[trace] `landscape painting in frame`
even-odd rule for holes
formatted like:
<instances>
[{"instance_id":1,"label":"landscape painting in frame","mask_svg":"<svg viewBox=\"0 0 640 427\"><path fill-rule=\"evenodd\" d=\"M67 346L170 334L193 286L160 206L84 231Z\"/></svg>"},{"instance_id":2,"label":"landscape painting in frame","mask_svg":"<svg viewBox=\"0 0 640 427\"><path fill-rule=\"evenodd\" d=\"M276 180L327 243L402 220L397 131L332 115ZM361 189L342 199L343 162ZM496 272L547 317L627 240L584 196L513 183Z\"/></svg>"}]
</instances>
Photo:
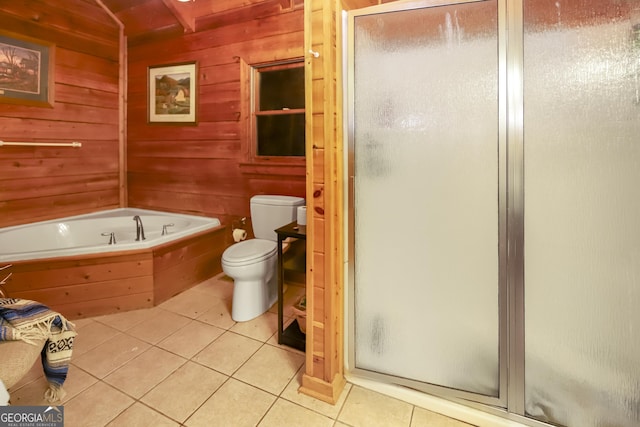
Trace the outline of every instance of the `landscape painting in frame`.
<instances>
[{"instance_id":1,"label":"landscape painting in frame","mask_svg":"<svg viewBox=\"0 0 640 427\"><path fill-rule=\"evenodd\" d=\"M10 33L0 32L0 102L7 103L49 107L53 107L53 87L54 45L27 37Z\"/></svg>"},{"instance_id":2,"label":"landscape painting in frame","mask_svg":"<svg viewBox=\"0 0 640 427\"><path fill-rule=\"evenodd\" d=\"M149 98L148 102L149 118L149 123L189 124L196 124L196 89L197 71L195 62L149 67Z\"/></svg>"}]
</instances>

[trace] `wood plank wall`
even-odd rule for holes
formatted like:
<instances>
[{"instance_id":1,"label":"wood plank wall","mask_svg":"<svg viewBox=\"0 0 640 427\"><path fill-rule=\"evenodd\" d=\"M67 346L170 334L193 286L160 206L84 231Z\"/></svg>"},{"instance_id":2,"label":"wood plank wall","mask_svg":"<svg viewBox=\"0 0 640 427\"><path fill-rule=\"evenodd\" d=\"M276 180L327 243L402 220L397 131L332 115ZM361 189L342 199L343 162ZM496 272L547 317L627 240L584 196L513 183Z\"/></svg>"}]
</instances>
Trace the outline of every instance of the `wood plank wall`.
<instances>
[{"instance_id":1,"label":"wood plank wall","mask_svg":"<svg viewBox=\"0 0 640 427\"><path fill-rule=\"evenodd\" d=\"M236 217L249 216L250 195L272 193L305 197L304 159L294 166L273 162L257 165L250 162L246 134L246 117L241 107L240 61L250 64L303 56L303 4L297 0L264 0L247 5L239 0L215 1L215 13L196 23L196 31L177 38L128 46L127 175L128 205L218 217L226 224ZM53 109L0 103L0 141L83 142L82 148L0 147L0 227L120 206L118 110L118 25L92 1L70 0L63 5L42 0L24 2L1 2L0 11L2 29L55 43L55 104ZM198 126L167 126L147 123L147 66L196 60L199 67Z\"/></svg>"},{"instance_id":2,"label":"wood plank wall","mask_svg":"<svg viewBox=\"0 0 640 427\"><path fill-rule=\"evenodd\" d=\"M153 41L144 39L128 47L127 134L127 205L219 217L224 224L240 216L249 216L249 198L258 192L307 196L311 217L309 222L307 288L309 319L306 371L302 391L324 400L334 403L343 385L343 240L341 95L339 29L341 10L367 6L377 1L306 0L304 12L300 0L264 0L247 3L240 0L224 0L206 3L216 13L194 23L196 31L167 39ZM56 42L56 105L51 109L0 104L0 139L82 140L83 149L0 148L0 226L118 206L118 29L100 10L81 0L66 0L63 11L43 0L1 3L0 9L3 28ZM246 127L242 65L305 56L307 91L307 161L296 165L277 163L257 164L250 161ZM198 64L198 123L194 126L147 124L147 67L195 60ZM308 54L309 48L321 54L318 58Z\"/></svg>"},{"instance_id":3,"label":"wood plank wall","mask_svg":"<svg viewBox=\"0 0 640 427\"><path fill-rule=\"evenodd\" d=\"M77 0L58 2L39 0L0 2L0 31L5 31L55 44L54 89L54 104L52 108L0 103L0 140L24 142L82 142L82 148L56 147L0 147L0 227L25 223L119 206L119 85L119 28L96 2Z\"/></svg>"},{"instance_id":4,"label":"wood plank wall","mask_svg":"<svg viewBox=\"0 0 640 427\"><path fill-rule=\"evenodd\" d=\"M195 21L195 32L159 41L146 41L129 47L128 75L129 79L127 128L128 202L131 206L218 217L224 225L240 217L249 217L249 198L255 194L281 194L305 197L305 178L304 159L293 165L274 161L258 164L250 162L247 132L247 117L242 97L246 95L246 83L241 76L242 63L253 64L299 57L303 58L303 5L295 0L265 0L248 3L241 0L226 0L218 2L199 2L195 5L214 13ZM152 124L147 123L147 82L148 66L197 61L198 77L197 126Z\"/></svg>"}]
</instances>

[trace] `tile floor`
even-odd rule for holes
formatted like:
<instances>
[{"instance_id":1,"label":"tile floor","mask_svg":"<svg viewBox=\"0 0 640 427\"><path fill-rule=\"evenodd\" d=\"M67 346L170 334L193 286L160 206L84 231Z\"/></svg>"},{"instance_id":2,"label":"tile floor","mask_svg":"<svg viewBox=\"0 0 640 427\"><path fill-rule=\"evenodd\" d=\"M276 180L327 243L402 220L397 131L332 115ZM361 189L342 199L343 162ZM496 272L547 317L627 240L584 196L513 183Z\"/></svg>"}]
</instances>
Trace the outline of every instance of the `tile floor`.
<instances>
[{"instance_id":1,"label":"tile floor","mask_svg":"<svg viewBox=\"0 0 640 427\"><path fill-rule=\"evenodd\" d=\"M277 304L260 317L248 322L236 323L230 317L232 282L221 274L206 281L154 308L74 321L78 331L71 365L65 386L67 394L63 401L66 427L117 426L127 427L148 426L229 427L248 426L275 427L300 426L469 427L467 424L355 385L347 384L337 404L330 405L297 392L304 369L304 353L277 344ZM24 379L10 390L12 405L45 405L42 394L46 387L41 365L37 362ZM289 285L285 297L285 316L291 316L291 306L304 291L302 287Z\"/></svg>"}]
</instances>

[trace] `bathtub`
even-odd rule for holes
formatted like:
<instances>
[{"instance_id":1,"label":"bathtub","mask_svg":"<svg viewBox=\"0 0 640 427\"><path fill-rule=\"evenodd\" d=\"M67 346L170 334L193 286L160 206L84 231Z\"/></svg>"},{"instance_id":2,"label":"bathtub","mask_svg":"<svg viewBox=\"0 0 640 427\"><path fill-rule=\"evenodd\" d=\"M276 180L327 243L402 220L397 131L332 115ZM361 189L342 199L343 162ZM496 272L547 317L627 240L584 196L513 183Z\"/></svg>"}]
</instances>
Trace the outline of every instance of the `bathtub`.
<instances>
[{"instance_id":1,"label":"bathtub","mask_svg":"<svg viewBox=\"0 0 640 427\"><path fill-rule=\"evenodd\" d=\"M20 260L29 260L54 257L149 248L205 230L215 228L221 225L219 219L131 208L120 208L88 214L4 228L0 230L0 264ZM132 219L136 215L141 217L146 240L136 241L136 222ZM167 234L162 235L164 226ZM110 240L113 232L114 239Z\"/></svg>"},{"instance_id":2,"label":"bathtub","mask_svg":"<svg viewBox=\"0 0 640 427\"><path fill-rule=\"evenodd\" d=\"M221 255L231 243L231 232L218 219L132 208L120 208L88 214L4 228L0 229L0 266L11 266L2 270L3 275L11 273L2 289L11 297L40 301L71 319L90 317L155 306L191 287L221 272ZM145 240L136 241L136 214L140 217L143 225Z\"/></svg>"}]
</instances>

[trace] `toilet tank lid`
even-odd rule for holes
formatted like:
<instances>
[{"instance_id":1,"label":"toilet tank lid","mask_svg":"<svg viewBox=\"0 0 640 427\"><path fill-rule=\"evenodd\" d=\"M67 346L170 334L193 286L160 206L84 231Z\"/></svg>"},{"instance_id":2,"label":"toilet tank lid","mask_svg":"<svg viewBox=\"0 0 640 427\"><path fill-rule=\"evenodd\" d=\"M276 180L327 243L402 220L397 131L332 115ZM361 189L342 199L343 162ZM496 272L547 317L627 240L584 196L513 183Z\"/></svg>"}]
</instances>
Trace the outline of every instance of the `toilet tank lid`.
<instances>
[{"instance_id":1,"label":"toilet tank lid","mask_svg":"<svg viewBox=\"0 0 640 427\"><path fill-rule=\"evenodd\" d=\"M304 205L305 199L300 197L279 195L256 195L251 198L251 202L254 203L266 205L293 206Z\"/></svg>"}]
</instances>

